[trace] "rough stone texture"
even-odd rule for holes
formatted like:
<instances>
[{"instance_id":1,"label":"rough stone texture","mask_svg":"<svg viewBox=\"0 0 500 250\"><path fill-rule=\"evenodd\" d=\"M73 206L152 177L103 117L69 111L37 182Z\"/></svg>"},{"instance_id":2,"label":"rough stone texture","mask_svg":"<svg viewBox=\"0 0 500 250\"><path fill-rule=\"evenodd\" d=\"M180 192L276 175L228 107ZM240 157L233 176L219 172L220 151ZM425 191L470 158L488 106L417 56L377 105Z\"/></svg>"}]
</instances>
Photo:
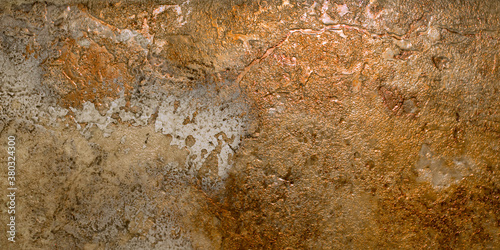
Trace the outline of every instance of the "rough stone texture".
<instances>
[{"instance_id":1,"label":"rough stone texture","mask_svg":"<svg viewBox=\"0 0 500 250\"><path fill-rule=\"evenodd\" d=\"M496 1L403 1L383 0L361 1L324 0L234 1L227 0L149 1L4 1L0 5L0 165L1 202L7 203L7 135L15 135L18 195L16 244L0 236L0 246L15 249L363 249L423 248L496 249L500 244L500 68L500 4ZM0 231L7 232L7 213L4 205L0 221Z\"/></svg>"}]
</instances>

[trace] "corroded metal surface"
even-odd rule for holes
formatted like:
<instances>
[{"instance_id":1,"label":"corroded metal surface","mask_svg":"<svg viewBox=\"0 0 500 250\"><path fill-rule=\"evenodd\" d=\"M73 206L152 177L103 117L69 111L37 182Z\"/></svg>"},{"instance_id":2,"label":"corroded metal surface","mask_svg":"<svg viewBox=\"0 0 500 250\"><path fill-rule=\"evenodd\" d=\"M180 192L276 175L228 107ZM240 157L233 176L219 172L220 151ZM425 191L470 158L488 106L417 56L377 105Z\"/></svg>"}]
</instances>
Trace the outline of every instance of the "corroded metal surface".
<instances>
[{"instance_id":1,"label":"corroded metal surface","mask_svg":"<svg viewBox=\"0 0 500 250\"><path fill-rule=\"evenodd\" d=\"M46 3L15 1L1 4L0 127L2 138L14 133L18 138L20 203L16 244L2 237L0 243L22 248L149 249L289 249L496 248L500 243L500 156L499 46L500 4L495 1L260 1L50 1Z\"/></svg>"}]
</instances>

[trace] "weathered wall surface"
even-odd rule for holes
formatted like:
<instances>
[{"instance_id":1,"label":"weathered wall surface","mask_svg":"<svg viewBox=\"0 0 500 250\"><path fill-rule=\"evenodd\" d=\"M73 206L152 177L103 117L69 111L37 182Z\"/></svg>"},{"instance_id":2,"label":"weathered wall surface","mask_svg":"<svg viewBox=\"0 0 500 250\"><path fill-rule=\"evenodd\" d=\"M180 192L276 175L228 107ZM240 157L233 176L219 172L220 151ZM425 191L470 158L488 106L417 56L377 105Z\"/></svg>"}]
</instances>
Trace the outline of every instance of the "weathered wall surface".
<instances>
[{"instance_id":1,"label":"weathered wall surface","mask_svg":"<svg viewBox=\"0 0 500 250\"><path fill-rule=\"evenodd\" d=\"M500 243L500 43L500 3L492 1L292 1L53 1L6 1L0 4L0 116L0 183L2 204L7 204L7 137L15 134L17 172L16 243L9 242L4 232L0 244L13 249L225 249L454 248L496 248ZM0 231L7 232L7 206L2 206Z\"/></svg>"}]
</instances>

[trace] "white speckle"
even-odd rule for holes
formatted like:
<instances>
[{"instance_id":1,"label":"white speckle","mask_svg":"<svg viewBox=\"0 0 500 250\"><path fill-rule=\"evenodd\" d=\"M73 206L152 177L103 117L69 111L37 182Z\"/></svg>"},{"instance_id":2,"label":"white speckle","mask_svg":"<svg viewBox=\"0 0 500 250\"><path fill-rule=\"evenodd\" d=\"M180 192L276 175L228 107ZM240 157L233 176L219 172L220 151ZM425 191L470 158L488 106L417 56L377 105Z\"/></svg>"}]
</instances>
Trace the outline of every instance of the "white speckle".
<instances>
[{"instance_id":1,"label":"white speckle","mask_svg":"<svg viewBox=\"0 0 500 250\"><path fill-rule=\"evenodd\" d=\"M325 0L323 4L321 9L322 15L321 14L320 20L323 24L328 25L336 24L335 23L335 22L327 13L329 1L327 0Z\"/></svg>"},{"instance_id":2,"label":"white speckle","mask_svg":"<svg viewBox=\"0 0 500 250\"><path fill-rule=\"evenodd\" d=\"M382 55L382 58L386 60L391 61L393 60L395 55L399 54L399 51L391 49L392 48L388 48Z\"/></svg>"},{"instance_id":3,"label":"white speckle","mask_svg":"<svg viewBox=\"0 0 500 250\"><path fill-rule=\"evenodd\" d=\"M278 113L282 113L285 109L286 108L282 105L277 106L277 109L276 109Z\"/></svg>"},{"instance_id":4,"label":"white speckle","mask_svg":"<svg viewBox=\"0 0 500 250\"><path fill-rule=\"evenodd\" d=\"M154 10L153 9L153 14L156 18L156 14L157 15L165 11L165 5L162 5L160 6Z\"/></svg>"},{"instance_id":5,"label":"white speckle","mask_svg":"<svg viewBox=\"0 0 500 250\"><path fill-rule=\"evenodd\" d=\"M430 146L426 144L423 144L419 154L419 158L415 166L415 167L418 172L418 176L417 181L422 182L429 182L435 189L440 190L460 181L466 176L471 175L471 170L472 164L465 155L458 158L453 159L453 164L446 164L446 162L450 162L451 159L446 159L446 157L434 155L431 150Z\"/></svg>"},{"instance_id":6,"label":"white speckle","mask_svg":"<svg viewBox=\"0 0 500 250\"><path fill-rule=\"evenodd\" d=\"M395 43L400 49L408 50L412 48L412 45L410 41L406 40L396 40Z\"/></svg>"},{"instance_id":7,"label":"white speckle","mask_svg":"<svg viewBox=\"0 0 500 250\"><path fill-rule=\"evenodd\" d=\"M322 11L322 13L324 13L328 10L328 6L329 2L328 0L325 0L323 4L321 9Z\"/></svg>"},{"instance_id":8,"label":"white speckle","mask_svg":"<svg viewBox=\"0 0 500 250\"><path fill-rule=\"evenodd\" d=\"M323 13L320 19L323 24L327 25L331 25L336 23L326 12L324 13Z\"/></svg>"},{"instance_id":9,"label":"white speckle","mask_svg":"<svg viewBox=\"0 0 500 250\"><path fill-rule=\"evenodd\" d=\"M219 165L218 171L218 175L223 179L227 178L228 174L227 172L231 166L228 161L230 156L231 155L235 153L233 151L228 144L225 144L222 148L220 153L218 156L218 167Z\"/></svg>"},{"instance_id":10,"label":"white speckle","mask_svg":"<svg viewBox=\"0 0 500 250\"><path fill-rule=\"evenodd\" d=\"M82 38L84 39L79 39L77 42L78 45L82 47L89 48L90 46L90 41L88 39Z\"/></svg>"},{"instance_id":11,"label":"white speckle","mask_svg":"<svg viewBox=\"0 0 500 250\"><path fill-rule=\"evenodd\" d=\"M370 19L375 19L379 18L379 17L382 13L384 11L381 11L376 15L373 14L370 9L371 5L371 3L367 5L365 9L365 15Z\"/></svg>"},{"instance_id":12,"label":"white speckle","mask_svg":"<svg viewBox=\"0 0 500 250\"><path fill-rule=\"evenodd\" d=\"M340 36L343 38L347 38L348 37L344 34L343 30L332 30L335 32Z\"/></svg>"},{"instance_id":13,"label":"white speckle","mask_svg":"<svg viewBox=\"0 0 500 250\"><path fill-rule=\"evenodd\" d=\"M427 35L430 41L434 42L438 42L436 41L440 40L441 36L440 37L440 32L437 28L433 27L429 28L429 29L427 33Z\"/></svg>"},{"instance_id":14,"label":"white speckle","mask_svg":"<svg viewBox=\"0 0 500 250\"><path fill-rule=\"evenodd\" d=\"M181 26L182 26L188 22L185 19L184 21L184 16L182 14L182 10L180 6L178 5L164 5L164 10L169 9L171 8L175 10L175 11L178 16L177 21L180 27ZM188 15L189 13L191 11L188 11Z\"/></svg>"},{"instance_id":15,"label":"white speckle","mask_svg":"<svg viewBox=\"0 0 500 250\"><path fill-rule=\"evenodd\" d=\"M170 5L166 7L171 8L172 8L176 11L177 15L181 15L182 14L182 10L180 6L178 5Z\"/></svg>"},{"instance_id":16,"label":"white speckle","mask_svg":"<svg viewBox=\"0 0 500 250\"><path fill-rule=\"evenodd\" d=\"M306 9L306 13L311 16L316 16L317 14L315 9L317 8L319 4L316 2L314 2L313 5Z\"/></svg>"},{"instance_id":17,"label":"white speckle","mask_svg":"<svg viewBox=\"0 0 500 250\"><path fill-rule=\"evenodd\" d=\"M348 8L346 4L342 4L344 5L336 5L337 11L338 13L341 17L347 14L347 13L351 13Z\"/></svg>"}]
</instances>

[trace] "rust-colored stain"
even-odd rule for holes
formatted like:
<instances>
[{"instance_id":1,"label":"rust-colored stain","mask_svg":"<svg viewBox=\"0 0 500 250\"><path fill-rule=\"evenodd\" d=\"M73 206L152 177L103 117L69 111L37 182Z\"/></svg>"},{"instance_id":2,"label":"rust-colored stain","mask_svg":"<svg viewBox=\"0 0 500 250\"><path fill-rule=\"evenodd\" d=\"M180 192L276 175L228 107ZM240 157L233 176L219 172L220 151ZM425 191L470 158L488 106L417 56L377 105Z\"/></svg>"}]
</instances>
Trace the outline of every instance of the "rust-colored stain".
<instances>
[{"instance_id":1,"label":"rust-colored stain","mask_svg":"<svg viewBox=\"0 0 500 250\"><path fill-rule=\"evenodd\" d=\"M58 87L62 92L62 97L60 101L60 105L66 108L71 107L80 107L84 102L89 101L95 104L96 108L104 108L106 98L116 99L121 95L128 96L131 89L132 76L128 72L125 63L117 62L114 56L109 52L107 48L96 43L89 39L91 45L87 48L79 46L74 39L68 38L60 50L60 57L50 63L56 70L51 72L60 72L65 80L62 86Z\"/></svg>"},{"instance_id":2,"label":"rust-colored stain","mask_svg":"<svg viewBox=\"0 0 500 250\"><path fill-rule=\"evenodd\" d=\"M26 46L26 50L25 57L27 60L29 56L33 54L34 54L35 59L36 58L38 58L38 54L34 52L36 52L36 51L32 44L27 44Z\"/></svg>"}]
</instances>

